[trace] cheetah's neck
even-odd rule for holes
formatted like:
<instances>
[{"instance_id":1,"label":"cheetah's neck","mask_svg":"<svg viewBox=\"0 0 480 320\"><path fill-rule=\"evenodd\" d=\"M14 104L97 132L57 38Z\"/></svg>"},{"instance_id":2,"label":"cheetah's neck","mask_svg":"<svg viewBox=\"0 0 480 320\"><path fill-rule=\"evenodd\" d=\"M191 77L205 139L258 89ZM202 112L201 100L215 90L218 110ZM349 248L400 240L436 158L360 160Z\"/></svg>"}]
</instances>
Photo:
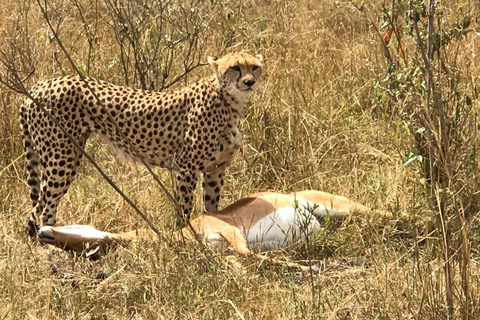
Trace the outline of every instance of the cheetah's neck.
<instances>
[{"instance_id":1,"label":"cheetah's neck","mask_svg":"<svg viewBox=\"0 0 480 320\"><path fill-rule=\"evenodd\" d=\"M226 108L232 111L235 119L238 117L239 119L244 117L245 115L249 99L249 95L239 94L235 95L220 87L218 80L216 80L219 86L220 94L222 100Z\"/></svg>"}]
</instances>

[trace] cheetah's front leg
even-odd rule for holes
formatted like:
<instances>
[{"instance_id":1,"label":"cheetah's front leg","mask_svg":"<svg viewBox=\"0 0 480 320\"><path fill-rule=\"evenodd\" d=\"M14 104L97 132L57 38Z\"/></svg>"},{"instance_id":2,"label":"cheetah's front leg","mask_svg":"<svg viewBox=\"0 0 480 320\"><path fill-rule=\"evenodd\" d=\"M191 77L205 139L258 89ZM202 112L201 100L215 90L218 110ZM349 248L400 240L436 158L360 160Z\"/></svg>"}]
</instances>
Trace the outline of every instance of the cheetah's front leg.
<instances>
[{"instance_id":1,"label":"cheetah's front leg","mask_svg":"<svg viewBox=\"0 0 480 320\"><path fill-rule=\"evenodd\" d=\"M185 226L190 219L191 213L193 206L194 194L196 183L198 179L198 173L186 171L182 171L177 174L177 200L180 206L180 212L176 219L176 224L179 228Z\"/></svg>"},{"instance_id":2,"label":"cheetah's front leg","mask_svg":"<svg viewBox=\"0 0 480 320\"><path fill-rule=\"evenodd\" d=\"M220 194L224 183L224 179L226 168L232 163L239 151L242 139L242 135L237 126L227 126L225 131L220 134L218 152L216 156L214 164L207 167L204 173L203 187L204 201L204 208L207 213L218 211L218 205L220 198Z\"/></svg>"},{"instance_id":3,"label":"cheetah's front leg","mask_svg":"<svg viewBox=\"0 0 480 320\"><path fill-rule=\"evenodd\" d=\"M204 204L204 209L206 213L214 212L218 210L218 204L220 199L220 195L224 182L224 177L226 166L221 166L213 171L204 174L203 188Z\"/></svg>"}]
</instances>

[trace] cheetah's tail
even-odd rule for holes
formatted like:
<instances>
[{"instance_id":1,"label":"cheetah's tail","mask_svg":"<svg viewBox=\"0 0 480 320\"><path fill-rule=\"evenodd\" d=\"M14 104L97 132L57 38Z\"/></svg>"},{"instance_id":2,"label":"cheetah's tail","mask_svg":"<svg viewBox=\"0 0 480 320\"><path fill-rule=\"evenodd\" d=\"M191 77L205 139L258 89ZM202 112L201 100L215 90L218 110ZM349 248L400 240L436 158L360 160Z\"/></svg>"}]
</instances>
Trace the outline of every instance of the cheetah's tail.
<instances>
[{"instance_id":1,"label":"cheetah's tail","mask_svg":"<svg viewBox=\"0 0 480 320\"><path fill-rule=\"evenodd\" d=\"M28 108L34 107L33 103L29 99L24 102L21 108L20 113L20 120L22 132L22 137L24 148L26 155L26 170L25 175L27 179L28 184L30 187L30 197L34 208L37 204L39 199L40 187L40 169L41 161L39 156L37 152L29 130L29 120ZM34 216L31 217L36 220Z\"/></svg>"}]
</instances>

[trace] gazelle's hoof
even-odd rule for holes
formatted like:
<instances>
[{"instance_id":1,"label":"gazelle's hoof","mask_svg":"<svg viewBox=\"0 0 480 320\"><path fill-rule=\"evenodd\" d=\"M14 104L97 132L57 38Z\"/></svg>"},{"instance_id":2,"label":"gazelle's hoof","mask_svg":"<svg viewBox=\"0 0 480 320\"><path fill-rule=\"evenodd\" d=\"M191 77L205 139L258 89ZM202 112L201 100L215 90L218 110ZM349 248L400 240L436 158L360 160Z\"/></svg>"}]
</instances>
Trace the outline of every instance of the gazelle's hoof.
<instances>
[{"instance_id":1,"label":"gazelle's hoof","mask_svg":"<svg viewBox=\"0 0 480 320\"><path fill-rule=\"evenodd\" d=\"M48 243L55 241L55 238L52 231L50 227L42 227L38 232L38 238L41 242Z\"/></svg>"}]
</instances>

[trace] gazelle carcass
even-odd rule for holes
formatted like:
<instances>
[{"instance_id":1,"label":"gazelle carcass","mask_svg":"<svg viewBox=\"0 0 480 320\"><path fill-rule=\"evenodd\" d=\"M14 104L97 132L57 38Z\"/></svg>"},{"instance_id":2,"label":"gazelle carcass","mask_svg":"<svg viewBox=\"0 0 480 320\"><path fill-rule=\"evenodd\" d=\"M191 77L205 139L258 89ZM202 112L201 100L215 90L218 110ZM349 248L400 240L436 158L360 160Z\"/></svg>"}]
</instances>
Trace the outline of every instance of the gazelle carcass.
<instances>
[{"instance_id":1,"label":"gazelle carcass","mask_svg":"<svg viewBox=\"0 0 480 320\"><path fill-rule=\"evenodd\" d=\"M253 251L265 251L270 249L281 248L321 228L323 223L327 219L336 222L341 222L351 213L355 211L366 213L368 209L363 205L354 202L345 197L314 190L310 190L286 194L271 192L256 193L240 199L220 211L201 215L191 221L191 228L185 227L180 231L186 238L193 238L193 231L211 247L222 247L226 244L237 253L243 255L249 254ZM90 226L78 225L55 227L46 226L41 228L38 237L41 242L50 244L68 250L79 252L95 250L105 250L118 244L131 242L140 239L151 239L157 236L152 230L142 229L119 233L113 233L100 231ZM389 217L390 213L377 211L380 216Z\"/></svg>"}]
</instances>

